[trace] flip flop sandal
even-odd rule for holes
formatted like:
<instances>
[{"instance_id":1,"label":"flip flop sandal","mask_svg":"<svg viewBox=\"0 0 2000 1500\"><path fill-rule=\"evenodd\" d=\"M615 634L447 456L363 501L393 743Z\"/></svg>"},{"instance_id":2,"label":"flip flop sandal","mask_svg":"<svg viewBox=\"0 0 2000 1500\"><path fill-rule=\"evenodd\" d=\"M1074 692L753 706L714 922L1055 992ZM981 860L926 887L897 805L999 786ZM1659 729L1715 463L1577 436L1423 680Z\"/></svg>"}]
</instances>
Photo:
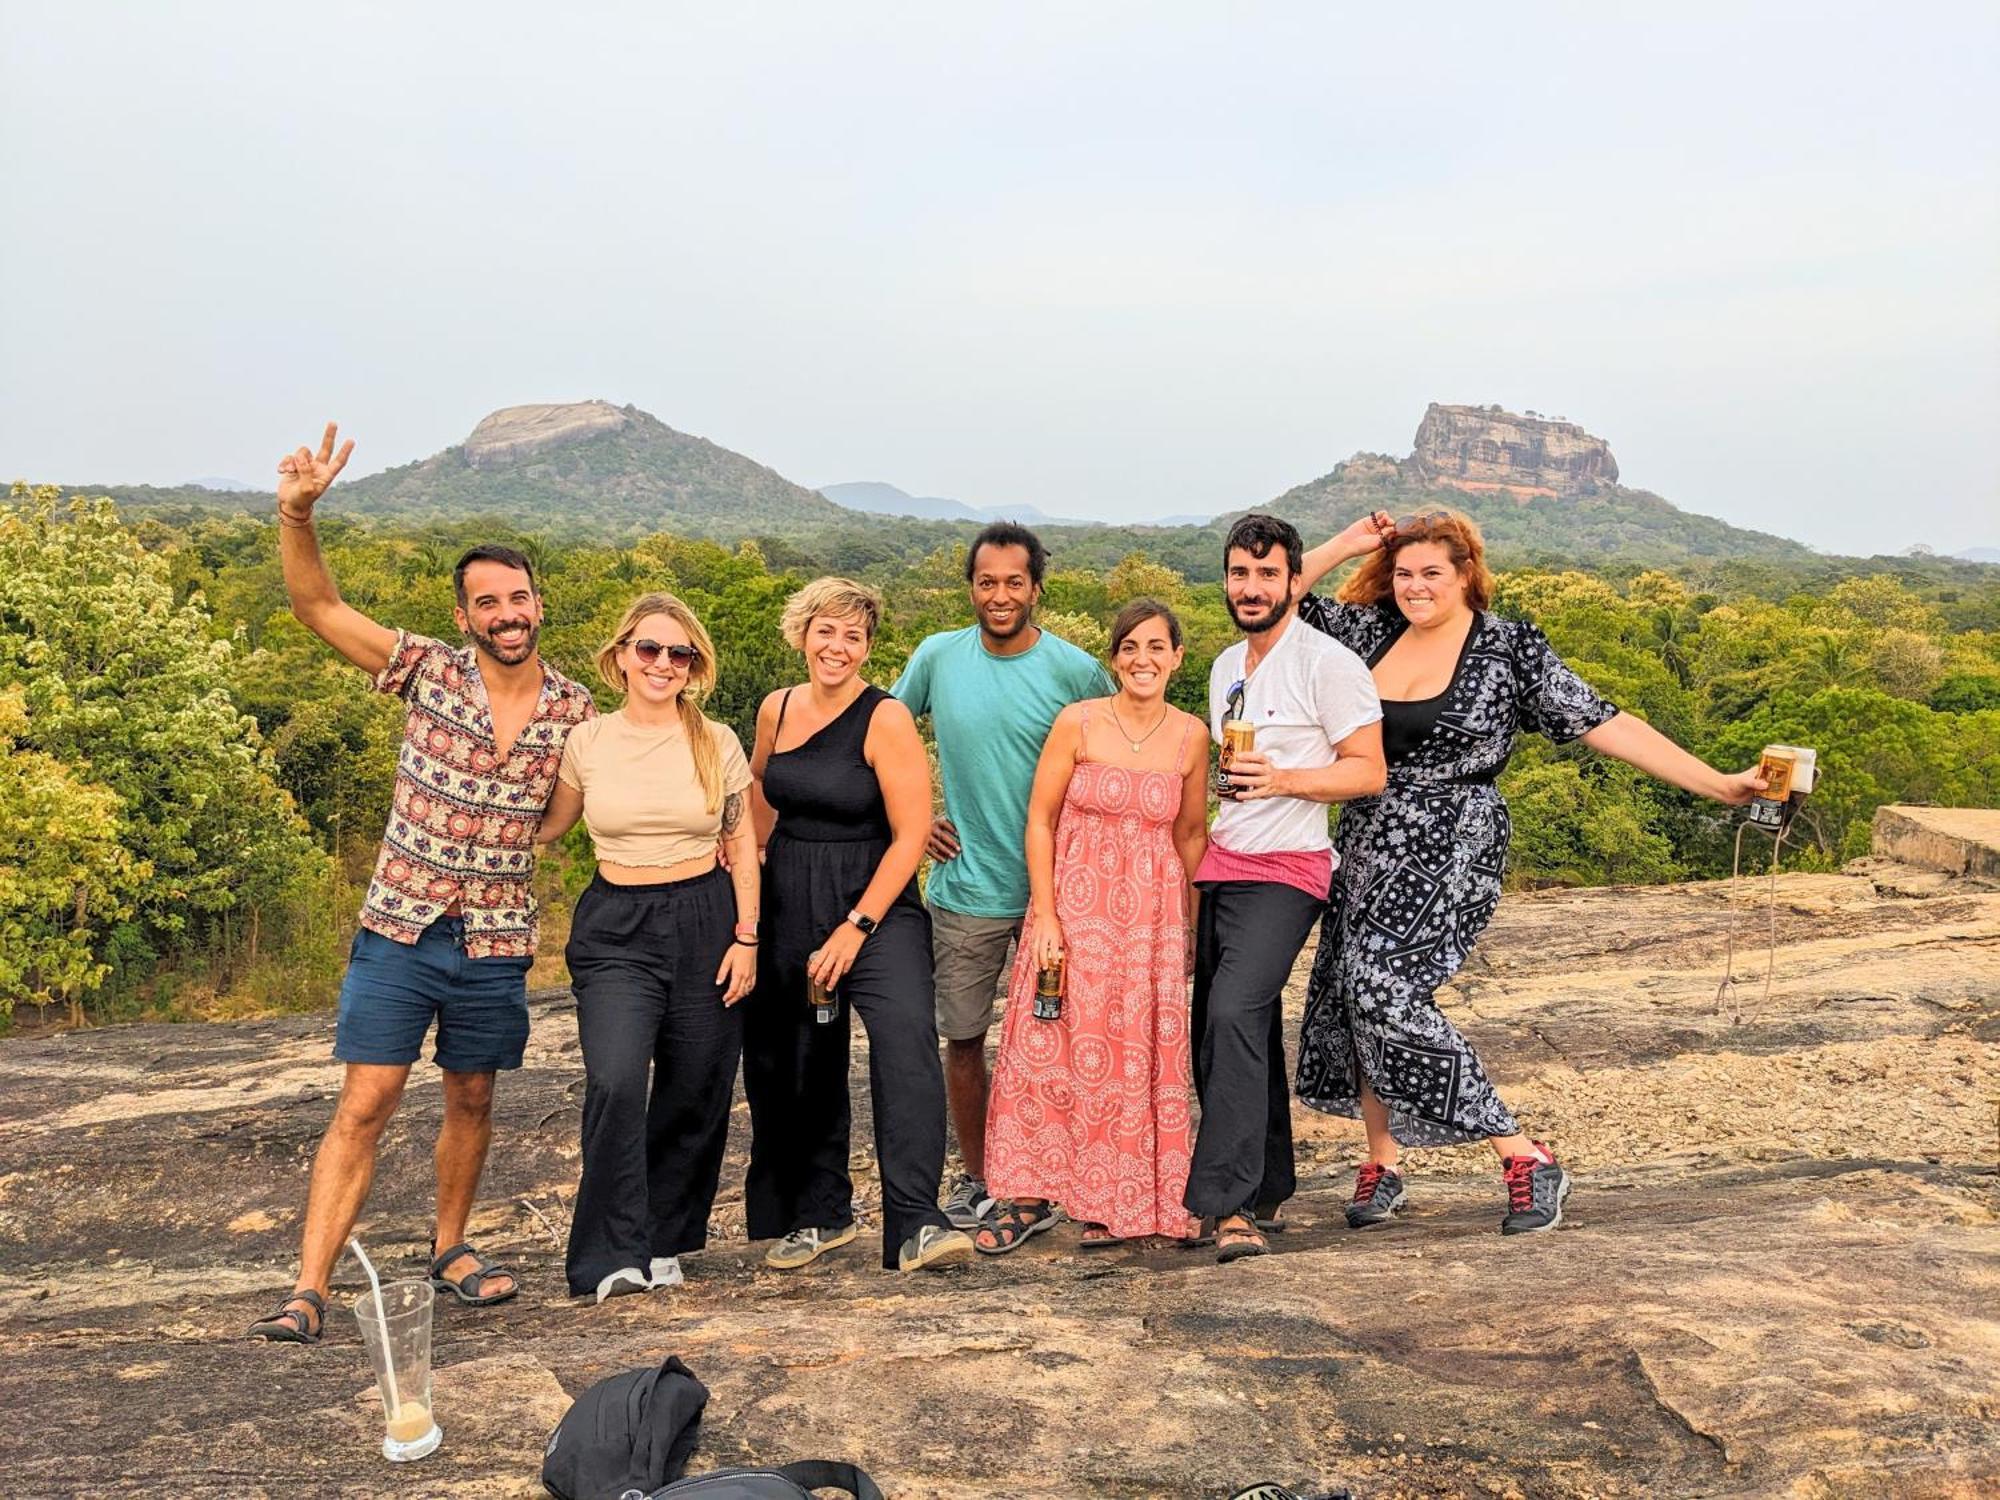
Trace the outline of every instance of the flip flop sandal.
<instances>
[{"instance_id":1,"label":"flip flop sandal","mask_svg":"<svg viewBox=\"0 0 2000 1500\"><path fill-rule=\"evenodd\" d=\"M273 1313L253 1323L246 1334L247 1338L311 1345L321 1342L327 1309L324 1299L315 1291L308 1289L291 1293ZM312 1308L315 1316L309 1320L305 1312L291 1306L295 1302L303 1302Z\"/></svg>"},{"instance_id":2,"label":"flip flop sandal","mask_svg":"<svg viewBox=\"0 0 2000 1500\"><path fill-rule=\"evenodd\" d=\"M1045 1201L1032 1210L1016 1202L1010 1201L994 1209L979 1227L981 1231L990 1231L998 1242L991 1246L980 1243L975 1234L974 1245L979 1254L996 1255L1008 1253L1022 1245L1029 1238L1055 1226L1060 1217L1053 1205Z\"/></svg>"},{"instance_id":3,"label":"flip flop sandal","mask_svg":"<svg viewBox=\"0 0 2000 1500\"><path fill-rule=\"evenodd\" d=\"M1269 1246L1262 1233L1248 1215L1238 1214L1228 1218L1248 1222L1251 1228L1237 1228L1226 1221L1218 1225L1216 1259L1222 1265L1240 1259L1264 1255L1269 1252Z\"/></svg>"},{"instance_id":4,"label":"flip flop sandal","mask_svg":"<svg viewBox=\"0 0 2000 1500\"><path fill-rule=\"evenodd\" d=\"M1083 1228L1084 1232L1079 1244L1080 1250L1095 1252L1117 1247L1126 1243L1126 1238L1110 1234L1107 1226L1099 1224L1084 1224Z\"/></svg>"},{"instance_id":5,"label":"flip flop sandal","mask_svg":"<svg viewBox=\"0 0 2000 1500\"><path fill-rule=\"evenodd\" d=\"M452 1293L460 1303L471 1306L493 1305L514 1298L519 1292L519 1277L509 1266L489 1262L468 1243L460 1243L435 1256L429 1268L428 1279L434 1288ZM444 1268L460 1257L470 1255L476 1268L454 1281L443 1275ZM488 1281L502 1275L510 1277L514 1284L501 1292L483 1294L482 1289Z\"/></svg>"}]
</instances>

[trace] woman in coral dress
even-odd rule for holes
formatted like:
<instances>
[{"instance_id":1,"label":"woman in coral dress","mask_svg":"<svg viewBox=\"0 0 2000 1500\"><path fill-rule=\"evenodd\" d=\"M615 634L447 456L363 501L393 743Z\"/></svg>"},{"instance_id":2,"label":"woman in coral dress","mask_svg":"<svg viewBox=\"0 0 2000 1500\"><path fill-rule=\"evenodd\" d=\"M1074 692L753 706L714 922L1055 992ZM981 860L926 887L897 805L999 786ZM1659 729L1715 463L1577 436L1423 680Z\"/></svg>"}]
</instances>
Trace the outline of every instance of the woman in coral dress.
<instances>
[{"instance_id":1,"label":"woman in coral dress","mask_svg":"<svg viewBox=\"0 0 2000 1500\"><path fill-rule=\"evenodd\" d=\"M1167 685L1184 657L1179 623L1166 605L1139 599L1115 620L1109 646L1117 693L1071 705L1056 718L1038 764L1025 834L1032 903L1017 951L992 1087L986 1135L988 1187L1001 1201L975 1238L980 1252L1003 1254L1057 1222L1057 1205L1083 1226L1086 1248L1154 1234L1182 1237L1189 1231L1183 1196L1192 1151L1192 1101L1187 984L1191 878L1205 847L1207 732L1201 721L1166 702ZM1060 1016L1043 1020L1034 1014L1037 972L1058 959L1067 967Z\"/></svg>"}]
</instances>

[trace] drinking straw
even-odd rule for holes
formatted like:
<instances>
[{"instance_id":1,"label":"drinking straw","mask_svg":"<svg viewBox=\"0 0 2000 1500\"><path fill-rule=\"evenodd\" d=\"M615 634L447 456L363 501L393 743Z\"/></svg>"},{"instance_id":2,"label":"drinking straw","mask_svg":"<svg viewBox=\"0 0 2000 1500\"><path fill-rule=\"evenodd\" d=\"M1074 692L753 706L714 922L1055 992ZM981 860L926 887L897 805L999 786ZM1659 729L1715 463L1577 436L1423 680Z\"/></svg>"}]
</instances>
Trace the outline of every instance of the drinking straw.
<instances>
[{"instance_id":1,"label":"drinking straw","mask_svg":"<svg viewBox=\"0 0 2000 1500\"><path fill-rule=\"evenodd\" d=\"M387 1387L388 1405L387 1410L392 1421L400 1412L401 1402L396 1383L393 1349L389 1339L384 1302L378 1275L356 1236L350 1236L349 1246L365 1271L376 1299L377 1318L384 1355L383 1365Z\"/></svg>"}]
</instances>

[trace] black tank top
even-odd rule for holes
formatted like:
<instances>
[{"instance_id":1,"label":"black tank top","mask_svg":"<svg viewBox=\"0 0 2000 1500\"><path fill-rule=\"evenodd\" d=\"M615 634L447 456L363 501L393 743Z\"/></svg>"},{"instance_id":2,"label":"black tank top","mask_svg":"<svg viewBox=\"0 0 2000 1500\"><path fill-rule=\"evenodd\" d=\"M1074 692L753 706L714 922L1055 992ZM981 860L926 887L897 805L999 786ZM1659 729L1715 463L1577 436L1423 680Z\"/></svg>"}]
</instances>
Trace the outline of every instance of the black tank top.
<instances>
[{"instance_id":1,"label":"black tank top","mask_svg":"<svg viewBox=\"0 0 2000 1500\"><path fill-rule=\"evenodd\" d=\"M1483 615L1476 614L1461 645L1450 680L1438 694L1419 700L1380 699L1385 761L1390 768L1399 765L1420 749L1432 734L1448 700L1457 686L1472 647L1484 628ZM1404 632L1398 630L1369 657L1367 664L1372 671ZM1483 774L1471 780L1486 782L1497 776L1497 770L1490 775Z\"/></svg>"},{"instance_id":2,"label":"black tank top","mask_svg":"<svg viewBox=\"0 0 2000 1500\"><path fill-rule=\"evenodd\" d=\"M774 834L810 842L889 841L891 830L876 773L865 760L864 744L875 706L890 695L871 684L841 713L796 748L767 756L763 779L763 794L778 815ZM782 701L776 734L781 731L791 689Z\"/></svg>"},{"instance_id":3,"label":"black tank top","mask_svg":"<svg viewBox=\"0 0 2000 1500\"><path fill-rule=\"evenodd\" d=\"M1393 766L1403 762L1427 740L1434 728L1450 691L1449 686L1443 693L1423 700L1380 700L1383 717L1383 739L1386 765Z\"/></svg>"}]
</instances>

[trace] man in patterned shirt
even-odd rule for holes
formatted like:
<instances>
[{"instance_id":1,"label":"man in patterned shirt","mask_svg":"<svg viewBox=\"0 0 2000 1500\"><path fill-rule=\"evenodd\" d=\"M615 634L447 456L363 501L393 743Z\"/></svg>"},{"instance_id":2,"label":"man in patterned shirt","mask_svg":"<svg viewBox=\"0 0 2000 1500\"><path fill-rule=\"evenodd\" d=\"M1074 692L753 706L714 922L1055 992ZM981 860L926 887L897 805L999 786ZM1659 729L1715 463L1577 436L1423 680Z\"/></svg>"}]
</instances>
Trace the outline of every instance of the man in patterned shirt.
<instances>
[{"instance_id":1,"label":"man in patterned shirt","mask_svg":"<svg viewBox=\"0 0 2000 1500\"><path fill-rule=\"evenodd\" d=\"M408 707L391 811L342 988L334 1052L347 1068L334 1115L314 1161L295 1292L250 1333L278 1341L315 1343L321 1335L329 1277L367 1197L381 1133L397 1106L427 1030L436 1021L435 1061L442 1071L444 1115L436 1146L437 1198L431 1282L467 1303L484 1306L516 1295L517 1279L463 1242L490 1139L494 1072L520 1066L529 1029L524 987L535 946L534 842L569 731L595 713L589 692L542 662L536 649L543 608L528 558L508 547L476 546L457 563L455 620L471 644L460 648L375 623L343 601L319 552L311 511L353 451L351 439L335 453L336 426L329 423L316 453L302 447L279 464L280 551L291 608L299 620Z\"/></svg>"}]
</instances>

